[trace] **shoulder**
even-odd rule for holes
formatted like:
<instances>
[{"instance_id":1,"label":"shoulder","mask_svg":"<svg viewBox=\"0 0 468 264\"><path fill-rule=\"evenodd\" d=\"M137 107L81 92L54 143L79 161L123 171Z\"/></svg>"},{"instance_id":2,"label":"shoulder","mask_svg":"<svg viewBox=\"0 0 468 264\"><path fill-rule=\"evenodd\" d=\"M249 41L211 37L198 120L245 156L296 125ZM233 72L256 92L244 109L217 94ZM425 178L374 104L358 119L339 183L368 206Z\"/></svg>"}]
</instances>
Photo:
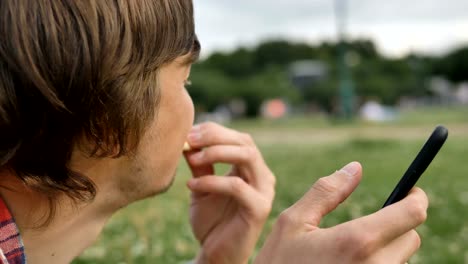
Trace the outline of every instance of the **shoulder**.
<instances>
[{"instance_id":1,"label":"shoulder","mask_svg":"<svg viewBox=\"0 0 468 264\"><path fill-rule=\"evenodd\" d=\"M24 248L19 231L13 218L8 208L5 204L2 198L0 196L0 264L25 264Z\"/></svg>"}]
</instances>

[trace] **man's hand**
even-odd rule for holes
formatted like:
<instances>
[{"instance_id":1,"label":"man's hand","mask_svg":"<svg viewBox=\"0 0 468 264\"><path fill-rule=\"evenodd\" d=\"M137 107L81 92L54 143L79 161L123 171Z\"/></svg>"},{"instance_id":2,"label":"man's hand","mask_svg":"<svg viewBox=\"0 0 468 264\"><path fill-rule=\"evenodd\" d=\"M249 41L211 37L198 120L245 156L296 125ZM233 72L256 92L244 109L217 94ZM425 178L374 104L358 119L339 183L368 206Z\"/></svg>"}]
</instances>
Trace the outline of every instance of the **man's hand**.
<instances>
[{"instance_id":1,"label":"man's hand","mask_svg":"<svg viewBox=\"0 0 468 264\"><path fill-rule=\"evenodd\" d=\"M361 179L362 170L359 163L353 162L334 174L320 179L301 200L282 213L262 249L256 259L256 264L292 263L297 264L316 263L405 263L416 252L420 245L420 238L414 229L425 221L428 202L425 193L420 189L414 188L406 198L375 213L334 227L322 229L318 227L321 218L333 210L352 193Z\"/></svg>"},{"instance_id":2,"label":"man's hand","mask_svg":"<svg viewBox=\"0 0 468 264\"><path fill-rule=\"evenodd\" d=\"M185 153L186 159L192 171L193 177L187 184L192 192L192 201L190 214L192 227L196 238L200 241L202 249L197 259L197 263L214 263L218 264L229 263L243 264L247 262L253 251L264 224L270 212L274 195L275 178L265 163L261 155L250 136L221 126L213 123L204 123L193 128L188 137L189 144L194 150ZM230 171L226 176L216 176L213 167L214 163L224 163L233 165Z\"/></svg>"}]
</instances>

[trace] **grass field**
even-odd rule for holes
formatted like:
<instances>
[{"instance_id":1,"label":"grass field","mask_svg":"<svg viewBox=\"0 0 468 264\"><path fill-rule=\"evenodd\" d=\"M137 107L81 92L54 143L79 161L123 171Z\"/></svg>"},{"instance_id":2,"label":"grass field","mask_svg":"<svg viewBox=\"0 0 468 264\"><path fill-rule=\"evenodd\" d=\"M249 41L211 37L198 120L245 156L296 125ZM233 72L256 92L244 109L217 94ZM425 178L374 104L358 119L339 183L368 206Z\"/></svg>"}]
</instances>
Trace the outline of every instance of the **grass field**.
<instances>
[{"instance_id":1,"label":"grass field","mask_svg":"<svg viewBox=\"0 0 468 264\"><path fill-rule=\"evenodd\" d=\"M468 263L468 109L427 109L417 112L403 113L401 119L391 123L380 125L359 122L351 124L333 124L321 118L308 119L302 118L274 122L268 121L242 121L231 126L251 133L258 143L268 164L277 176L277 193L272 213L263 234L262 239L267 233L278 214L297 200L320 177L331 173L350 161L357 160L362 163L364 170L363 180L353 195L335 211L324 219L322 226L331 226L378 210L436 124L443 123L450 129L449 139L418 185L428 193L430 200L427 222L418 229L423 241L421 250L409 263ZM188 191L184 185L190 176L186 167L182 161L177 178L172 189L164 195L134 204L115 215L106 227L99 240L78 259L73 263L182 263L193 258L197 251L197 242L193 239L188 222Z\"/></svg>"}]
</instances>

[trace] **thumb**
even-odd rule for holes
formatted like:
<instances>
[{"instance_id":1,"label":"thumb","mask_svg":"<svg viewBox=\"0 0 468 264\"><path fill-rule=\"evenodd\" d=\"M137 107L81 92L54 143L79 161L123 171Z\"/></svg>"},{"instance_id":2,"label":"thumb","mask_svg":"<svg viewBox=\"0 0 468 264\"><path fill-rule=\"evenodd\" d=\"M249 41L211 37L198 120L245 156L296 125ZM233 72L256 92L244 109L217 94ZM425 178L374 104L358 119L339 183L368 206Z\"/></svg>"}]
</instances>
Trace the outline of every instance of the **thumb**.
<instances>
[{"instance_id":1,"label":"thumb","mask_svg":"<svg viewBox=\"0 0 468 264\"><path fill-rule=\"evenodd\" d=\"M184 152L184 156L189 166L191 171L194 178L196 178L207 175L213 175L214 173L214 166L211 164L202 165L196 166L198 165L193 165L190 161L190 157L198 152L203 150L190 150L192 151L188 151Z\"/></svg>"},{"instance_id":2,"label":"thumb","mask_svg":"<svg viewBox=\"0 0 468 264\"><path fill-rule=\"evenodd\" d=\"M320 178L312 187L298 202L288 209L290 216L291 216L300 223L306 223L314 226L318 226L322 217L332 211L352 193L360 182L362 174L362 168L359 162L351 162L340 170L327 177Z\"/></svg>"}]
</instances>

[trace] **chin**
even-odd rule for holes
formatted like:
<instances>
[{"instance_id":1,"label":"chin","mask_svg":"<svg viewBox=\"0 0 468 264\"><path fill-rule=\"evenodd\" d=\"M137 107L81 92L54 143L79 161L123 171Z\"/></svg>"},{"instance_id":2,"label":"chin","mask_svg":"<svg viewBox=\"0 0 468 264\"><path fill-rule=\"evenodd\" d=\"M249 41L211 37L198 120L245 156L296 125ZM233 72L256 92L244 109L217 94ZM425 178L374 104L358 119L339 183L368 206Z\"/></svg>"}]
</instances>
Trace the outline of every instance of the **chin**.
<instances>
[{"instance_id":1,"label":"chin","mask_svg":"<svg viewBox=\"0 0 468 264\"><path fill-rule=\"evenodd\" d=\"M162 194L168 191L172 186L175 180L176 173L174 173L168 182L161 186L158 186L158 188L156 188L145 197L143 198L147 198L156 196L160 194Z\"/></svg>"}]
</instances>

